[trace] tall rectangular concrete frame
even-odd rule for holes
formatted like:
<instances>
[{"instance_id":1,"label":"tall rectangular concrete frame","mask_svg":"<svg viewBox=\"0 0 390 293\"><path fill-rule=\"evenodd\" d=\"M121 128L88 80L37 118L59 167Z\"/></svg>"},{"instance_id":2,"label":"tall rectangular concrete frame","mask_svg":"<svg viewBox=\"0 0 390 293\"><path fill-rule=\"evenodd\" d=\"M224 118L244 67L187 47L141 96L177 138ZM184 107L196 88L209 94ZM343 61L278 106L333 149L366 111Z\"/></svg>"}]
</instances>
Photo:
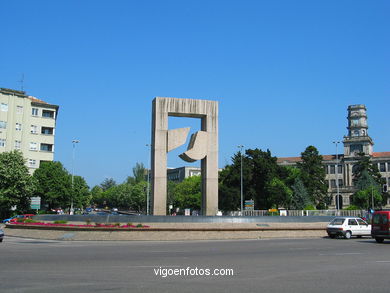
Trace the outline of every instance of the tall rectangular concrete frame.
<instances>
[{"instance_id":1,"label":"tall rectangular concrete frame","mask_svg":"<svg viewBox=\"0 0 390 293\"><path fill-rule=\"evenodd\" d=\"M151 158L151 210L154 215L166 215L167 209L167 148L168 116L199 118L201 119L201 130L208 132L207 149L207 154L205 158L201 160L202 186L202 207L201 214L209 216L216 215L218 208L218 102L214 101L204 100L157 97L153 100L152 107L152 135Z\"/></svg>"}]
</instances>

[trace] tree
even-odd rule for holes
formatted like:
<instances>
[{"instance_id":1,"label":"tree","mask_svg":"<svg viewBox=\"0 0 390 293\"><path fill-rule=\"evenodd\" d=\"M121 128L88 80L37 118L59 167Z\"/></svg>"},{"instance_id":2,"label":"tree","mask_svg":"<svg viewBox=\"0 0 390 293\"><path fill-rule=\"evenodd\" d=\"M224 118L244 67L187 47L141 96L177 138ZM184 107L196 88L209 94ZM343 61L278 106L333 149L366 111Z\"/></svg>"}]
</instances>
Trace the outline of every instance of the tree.
<instances>
[{"instance_id":1,"label":"tree","mask_svg":"<svg viewBox=\"0 0 390 293\"><path fill-rule=\"evenodd\" d=\"M288 169L277 164L277 158L272 156L270 150L262 151L259 149L248 149L242 157L243 173L243 188L244 200L249 199L254 199L256 209L267 209L275 205L286 204L286 201L277 198L276 189L280 188L284 194L281 196L289 197L288 193L288 185L284 181L289 175ZM236 210L240 209L240 201L241 157L241 153L239 152L232 157L232 164L227 166L220 174L219 178L220 208L225 211L232 210ZM281 180L272 182L274 178Z\"/></svg>"},{"instance_id":2,"label":"tree","mask_svg":"<svg viewBox=\"0 0 390 293\"><path fill-rule=\"evenodd\" d=\"M25 165L25 161L21 152L15 151L10 152L5 152L0 154L0 216L3 218L9 216L12 207L16 206L19 211L27 211L30 207L30 199L34 192L35 188L34 180L30 175L28 169Z\"/></svg>"},{"instance_id":3,"label":"tree","mask_svg":"<svg viewBox=\"0 0 390 293\"><path fill-rule=\"evenodd\" d=\"M72 190L71 176L70 175L60 162L55 162L48 161L44 162L41 162L40 167L34 172L33 176L37 182L36 195L41 197L42 204L47 205L49 209L70 206L71 202Z\"/></svg>"},{"instance_id":4,"label":"tree","mask_svg":"<svg viewBox=\"0 0 390 293\"><path fill-rule=\"evenodd\" d=\"M185 179L181 182L176 185L173 194L173 204L175 208L184 209L189 208L192 210L201 210L201 176L192 176Z\"/></svg>"},{"instance_id":5,"label":"tree","mask_svg":"<svg viewBox=\"0 0 390 293\"><path fill-rule=\"evenodd\" d=\"M267 183L265 189L267 193L268 201L273 204L271 205L276 208L279 207L289 208L291 202L292 196L292 190L280 179L276 177L274 177L271 181Z\"/></svg>"},{"instance_id":6,"label":"tree","mask_svg":"<svg viewBox=\"0 0 390 293\"><path fill-rule=\"evenodd\" d=\"M293 192L290 207L292 209L301 210L305 209L305 207L312 204L306 189L302 182L302 181L299 177L297 178L296 178L293 186L292 187Z\"/></svg>"},{"instance_id":7,"label":"tree","mask_svg":"<svg viewBox=\"0 0 390 293\"><path fill-rule=\"evenodd\" d=\"M104 205L104 201L103 190L100 186L96 185L91 190L91 203L95 205L102 206Z\"/></svg>"},{"instance_id":8,"label":"tree","mask_svg":"<svg viewBox=\"0 0 390 293\"><path fill-rule=\"evenodd\" d=\"M371 187L364 189L355 192L352 198L352 203L362 209L368 209L375 206L379 203L380 206L382 201L382 196L380 192L375 188L373 187L369 188ZM372 201L373 199L374 203Z\"/></svg>"},{"instance_id":9,"label":"tree","mask_svg":"<svg viewBox=\"0 0 390 293\"><path fill-rule=\"evenodd\" d=\"M378 177L372 176L369 172L369 168L362 168L358 178L355 182L355 187L357 188L357 192L355 192L352 198L352 203L360 208L368 209L370 207L374 208L376 206L381 206L383 199L381 191L381 185L377 181Z\"/></svg>"},{"instance_id":10,"label":"tree","mask_svg":"<svg viewBox=\"0 0 390 293\"><path fill-rule=\"evenodd\" d=\"M365 155L364 153L360 153L358 156L358 160L356 164L354 165L353 170L353 174L355 185L360 181L362 177L366 177L365 178L366 183L367 181L368 176L372 178L373 179L369 182L375 181L377 185L383 186L381 185L385 184L385 180L381 175L376 165L372 164L371 161L370 157Z\"/></svg>"},{"instance_id":11,"label":"tree","mask_svg":"<svg viewBox=\"0 0 390 293\"><path fill-rule=\"evenodd\" d=\"M105 180L101 183L100 187L101 187L103 191L105 191L117 185L114 179L112 178L105 178Z\"/></svg>"},{"instance_id":12,"label":"tree","mask_svg":"<svg viewBox=\"0 0 390 293\"><path fill-rule=\"evenodd\" d=\"M325 208L329 202L330 198L327 194L327 186L325 182L325 171L322 164L322 157L314 146L308 146L305 151L301 153L301 157L302 161L297 163L298 167L301 171L301 178L303 183L309 194L311 201L316 204L318 208Z\"/></svg>"},{"instance_id":13,"label":"tree","mask_svg":"<svg viewBox=\"0 0 390 293\"><path fill-rule=\"evenodd\" d=\"M147 171L143 164L141 163L136 163L135 167L133 167L133 175L136 183L138 183L142 181L145 181L145 175L147 175Z\"/></svg>"},{"instance_id":14,"label":"tree","mask_svg":"<svg viewBox=\"0 0 390 293\"><path fill-rule=\"evenodd\" d=\"M74 206L82 209L90 204L92 196L91 197L91 192L89 191L89 187L86 182L84 178L80 176L74 176L73 183L73 192L72 197L73 195Z\"/></svg>"}]
</instances>

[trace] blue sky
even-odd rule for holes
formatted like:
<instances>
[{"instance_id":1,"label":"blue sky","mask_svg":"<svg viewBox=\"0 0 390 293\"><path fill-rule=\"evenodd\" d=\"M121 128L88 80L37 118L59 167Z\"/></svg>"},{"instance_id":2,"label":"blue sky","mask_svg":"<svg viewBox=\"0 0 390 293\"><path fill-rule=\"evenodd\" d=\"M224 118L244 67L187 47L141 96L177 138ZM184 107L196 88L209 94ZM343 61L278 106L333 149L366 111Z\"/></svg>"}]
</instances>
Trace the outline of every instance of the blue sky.
<instances>
[{"instance_id":1,"label":"blue sky","mask_svg":"<svg viewBox=\"0 0 390 293\"><path fill-rule=\"evenodd\" d=\"M136 162L149 163L146 144L150 142L152 100L155 96L185 98L201 98L219 101L220 168L229 163L239 144L249 148L270 149L274 156L297 156L309 145L315 145L323 155L335 153L334 140L341 140L347 133L347 105L364 103L367 107L369 134L375 141L374 151L390 151L389 123L390 95L390 37L389 1L332 0L328 1L275 0L269 1L183 1L133 1L129 0L101 1L46 0L22 1L0 1L2 14L0 56L0 87L20 89L22 73L24 76L24 88L28 94L60 106L57 123L55 160L61 161L70 172L72 168L72 138L81 140L76 149L75 172L85 178L90 186L101 183L108 176L120 183L130 174ZM199 128L199 121L173 118L169 120L170 128L192 126L192 132ZM168 166L173 167L189 165L176 157L178 153L185 151L184 147L169 155Z\"/></svg>"}]
</instances>

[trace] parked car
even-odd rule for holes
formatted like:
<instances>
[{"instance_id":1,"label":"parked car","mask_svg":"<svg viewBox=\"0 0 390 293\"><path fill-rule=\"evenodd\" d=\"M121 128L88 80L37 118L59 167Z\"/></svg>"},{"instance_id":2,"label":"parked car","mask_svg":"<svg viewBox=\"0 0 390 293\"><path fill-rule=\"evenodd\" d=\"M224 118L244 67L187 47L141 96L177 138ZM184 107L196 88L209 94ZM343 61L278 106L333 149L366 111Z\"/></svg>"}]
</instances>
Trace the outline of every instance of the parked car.
<instances>
[{"instance_id":1,"label":"parked car","mask_svg":"<svg viewBox=\"0 0 390 293\"><path fill-rule=\"evenodd\" d=\"M353 236L361 237L364 236L371 236L371 226L367 222L362 219L358 217L336 217L328 224L327 228L327 232L330 238L334 238L337 236L342 236L346 239L350 239Z\"/></svg>"},{"instance_id":2,"label":"parked car","mask_svg":"<svg viewBox=\"0 0 390 293\"><path fill-rule=\"evenodd\" d=\"M12 223L17 222L21 219L33 218L32 217L36 215L32 214L24 214L22 215L17 215L7 219L5 219L1 222L6 223Z\"/></svg>"},{"instance_id":3,"label":"parked car","mask_svg":"<svg viewBox=\"0 0 390 293\"><path fill-rule=\"evenodd\" d=\"M0 229L0 242L2 242L4 237L4 233L2 229Z\"/></svg>"},{"instance_id":4,"label":"parked car","mask_svg":"<svg viewBox=\"0 0 390 293\"><path fill-rule=\"evenodd\" d=\"M383 243L384 239L390 239L390 210L378 210L373 213L372 223L371 236L379 243Z\"/></svg>"}]
</instances>

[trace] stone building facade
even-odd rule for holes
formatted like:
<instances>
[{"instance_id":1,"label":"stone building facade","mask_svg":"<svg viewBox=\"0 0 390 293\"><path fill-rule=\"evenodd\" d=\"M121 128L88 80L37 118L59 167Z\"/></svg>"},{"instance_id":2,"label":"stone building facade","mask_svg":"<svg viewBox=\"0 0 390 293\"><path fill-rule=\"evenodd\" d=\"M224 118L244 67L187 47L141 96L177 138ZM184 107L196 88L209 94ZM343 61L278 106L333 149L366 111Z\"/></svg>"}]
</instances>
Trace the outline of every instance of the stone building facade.
<instances>
[{"instance_id":1,"label":"stone building facade","mask_svg":"<svg viewBox=\"0 0 390 293\"><path fill-rule=\"evenodd\" d=\"M328 184L328 192L332 198L332 202L330 208L344 208L349 206L351 202L351 197L356 190L353 181L353 171L358 159L358 154L363 153L371 158L371 162L377 165L381 175L387 181L383 187L385 191L390 185L390 152L374 152L373 149L374 142L368 134L368 129L366 109L365 105L352 105L348 107L348 133L342 141L344 150L342 154L330 155L323 155L323 162L326 174L326 181ZM287 157L285 158L278 158L278 164L294 166L297 162L301 161L301 157ZM339 198L337 206L337 188L339 191ZM387 205L390 206L390 202L387 198ZM340 142L334 142L337 146Z\"/></svg>"},{"instance_id":2,"label":"stone building facade","mask_svg":"<svg viewBox=\"0 0 390 293\"><path fill-rule=\"evenodd\" d=\"M53 161L55 148L54 140L56 127L56 122L59 106L50 104L31 96L26 95L25 91L19 91L10 89L0 88L0 152L6 152L14 150L21 150L31 173L40 166L40 162L45 161Z\"/></svg>"}]
</instances>

